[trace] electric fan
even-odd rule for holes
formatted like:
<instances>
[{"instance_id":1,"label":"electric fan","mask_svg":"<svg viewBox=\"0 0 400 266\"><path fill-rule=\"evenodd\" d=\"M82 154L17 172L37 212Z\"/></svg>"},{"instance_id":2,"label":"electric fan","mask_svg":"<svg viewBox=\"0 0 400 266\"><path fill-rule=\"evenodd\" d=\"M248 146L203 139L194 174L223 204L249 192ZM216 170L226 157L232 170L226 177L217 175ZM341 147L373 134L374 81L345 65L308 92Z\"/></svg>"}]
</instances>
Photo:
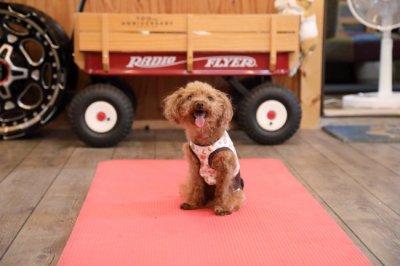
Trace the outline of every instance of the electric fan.
<instances>
[{"instance_id":1,"label":"electric fan","mask_svg":"<svg viewBox=\"0 0 400 266\"><path fill-rule=\"evenodd\" d=\"M382 35L380 57L379 82L378 93L362 93L354 95L347 95L343 97L343 107L346 108L350 107L357 108L400 108L400 93L395 93L391 90L393 86L392 81L392 60L393 42L391 34L392 30L400 27L400 0L347 0L350 9L353 15L363 24L368 27L381 31Z\"/></svg>"}]
</instances>

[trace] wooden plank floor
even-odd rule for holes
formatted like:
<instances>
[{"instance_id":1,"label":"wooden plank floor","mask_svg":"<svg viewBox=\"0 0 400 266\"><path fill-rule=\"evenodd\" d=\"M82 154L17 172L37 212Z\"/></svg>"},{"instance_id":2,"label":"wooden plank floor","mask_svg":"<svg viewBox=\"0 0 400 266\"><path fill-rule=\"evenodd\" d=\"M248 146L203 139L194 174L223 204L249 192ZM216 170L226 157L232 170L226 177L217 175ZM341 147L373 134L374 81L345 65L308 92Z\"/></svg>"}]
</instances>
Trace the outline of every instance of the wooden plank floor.
<instances>
[{"instance_id":1,"label":"wooden plank floor","mask_svg":"<svg viewBox=\"0 0 400 266\"><path fill-rule=\"evenodd\" d=\"M124 141L114 148L98 149L87 147L75 138L67 125L53 126L44 127L37 135L26 140L0 141L0 265L56 265L90 185L97 163L102 160L119 159L163 159L182 158L181 147L185 136L181 130L136 130ZM400 144L387 144L343 143L320 130L301 130L291 139L282 145L272 146L261 146L254 143L242 131L232 130L231 134L241 158L252 157L276 158L282 161L293 174L323 206L356 244L370 259L376 265L400 265ZM392 118L387 120L375 119L376 123L398 123L400 119ZM346 119L344 123L361 123L368 120Z\"/></svg>"}]
</instances>

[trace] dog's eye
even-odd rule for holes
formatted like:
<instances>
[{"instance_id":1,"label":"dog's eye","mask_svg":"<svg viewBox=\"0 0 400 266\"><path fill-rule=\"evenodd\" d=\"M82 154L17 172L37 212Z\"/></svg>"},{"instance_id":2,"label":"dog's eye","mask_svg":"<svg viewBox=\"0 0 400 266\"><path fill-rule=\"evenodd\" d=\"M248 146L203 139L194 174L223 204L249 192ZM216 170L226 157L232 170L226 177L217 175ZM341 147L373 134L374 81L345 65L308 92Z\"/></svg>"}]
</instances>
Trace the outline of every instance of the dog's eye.
<instances>
[{"instance_id":1,"label":"dog's eye","mask_svg":"<svg viewBox=\"0 0 400 266\"><path fill-rule=\"evenodd\" d=\"M207 99L210 101L214 101L214 98L212 96L208 96Z\"/></svg>"},{"instance_id":2,"label":"dog's eye","mask_svg":"<svg viewBox=\"0 0 400 266\"><path fill-rule=\"evenodd\" d=\"M189 95L187 98L187 100L191 100L192 99L192 95Z\"/></svg>"}]
</instances>

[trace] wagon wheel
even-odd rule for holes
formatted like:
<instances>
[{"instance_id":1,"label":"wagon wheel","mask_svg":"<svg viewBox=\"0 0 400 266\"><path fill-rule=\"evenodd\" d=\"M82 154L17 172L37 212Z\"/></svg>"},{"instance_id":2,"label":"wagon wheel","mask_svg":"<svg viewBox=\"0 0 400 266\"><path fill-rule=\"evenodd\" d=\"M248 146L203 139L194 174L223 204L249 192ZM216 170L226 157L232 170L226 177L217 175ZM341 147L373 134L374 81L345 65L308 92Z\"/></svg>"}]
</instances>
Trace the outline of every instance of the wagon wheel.
<instances>
[{"instance_id":1,"label":"wagon wheel","mask_svg":"<svg viewBox=\"0 0 400 266\"><path fill-rule=\"evenodd\" d=\"M133 120L133 106L128 96L119 89L109 84L95 84L89 86L76 95L72 100L68 109L68 113L72 128L79 138L89 145L96 147L107 147L115 145L126 137L130 132Z\"/></svg>"},{"instance_id":2,"label":"wagon wheel","mask_svg":"<svg viewBox=\"0 0 400 266\"><path fill-rule=\"evenodd\" d=\"M23 5L0 3L0 136L4 139L19 137L28 134L51 119L57 110L64 95L66 84L66 56L68 49L68 38L59 25L52 19L40 11Z\"/></svg>"},{"instance_id":3,"label":"wagon wheel","mask_svg":"<svg viewBox=\"0 0 400 266\"><path fill-rule=\"evenodd\" d=\"M301 107L296 97L288 90L272 83L265 83L251 90L245 97L239 106L238 121L241 126L250 138L260 144L278 144L282 143L288 139L298 130L301 119Z\"/></svg>"}]
</instances>

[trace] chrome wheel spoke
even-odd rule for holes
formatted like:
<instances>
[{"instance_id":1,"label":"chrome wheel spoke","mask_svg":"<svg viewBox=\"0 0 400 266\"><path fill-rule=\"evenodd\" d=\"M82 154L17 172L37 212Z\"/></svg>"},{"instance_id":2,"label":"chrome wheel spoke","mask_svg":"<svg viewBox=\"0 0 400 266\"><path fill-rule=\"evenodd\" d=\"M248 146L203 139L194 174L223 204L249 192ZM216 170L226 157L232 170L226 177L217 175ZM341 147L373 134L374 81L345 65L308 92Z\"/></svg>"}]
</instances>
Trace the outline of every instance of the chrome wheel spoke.
<instances>
[{"instance_id":1,"label":"chrome wheel spoke","mask_svg":"<svg viewBox=\"0 0 400 266\"><path fill-rule=\"evenodd\" d=\"M28 78L28 69L26 68L19 67L12 65L11 66L11 73L12 81L14 81Z\"/></svg>"}]
</instances>

